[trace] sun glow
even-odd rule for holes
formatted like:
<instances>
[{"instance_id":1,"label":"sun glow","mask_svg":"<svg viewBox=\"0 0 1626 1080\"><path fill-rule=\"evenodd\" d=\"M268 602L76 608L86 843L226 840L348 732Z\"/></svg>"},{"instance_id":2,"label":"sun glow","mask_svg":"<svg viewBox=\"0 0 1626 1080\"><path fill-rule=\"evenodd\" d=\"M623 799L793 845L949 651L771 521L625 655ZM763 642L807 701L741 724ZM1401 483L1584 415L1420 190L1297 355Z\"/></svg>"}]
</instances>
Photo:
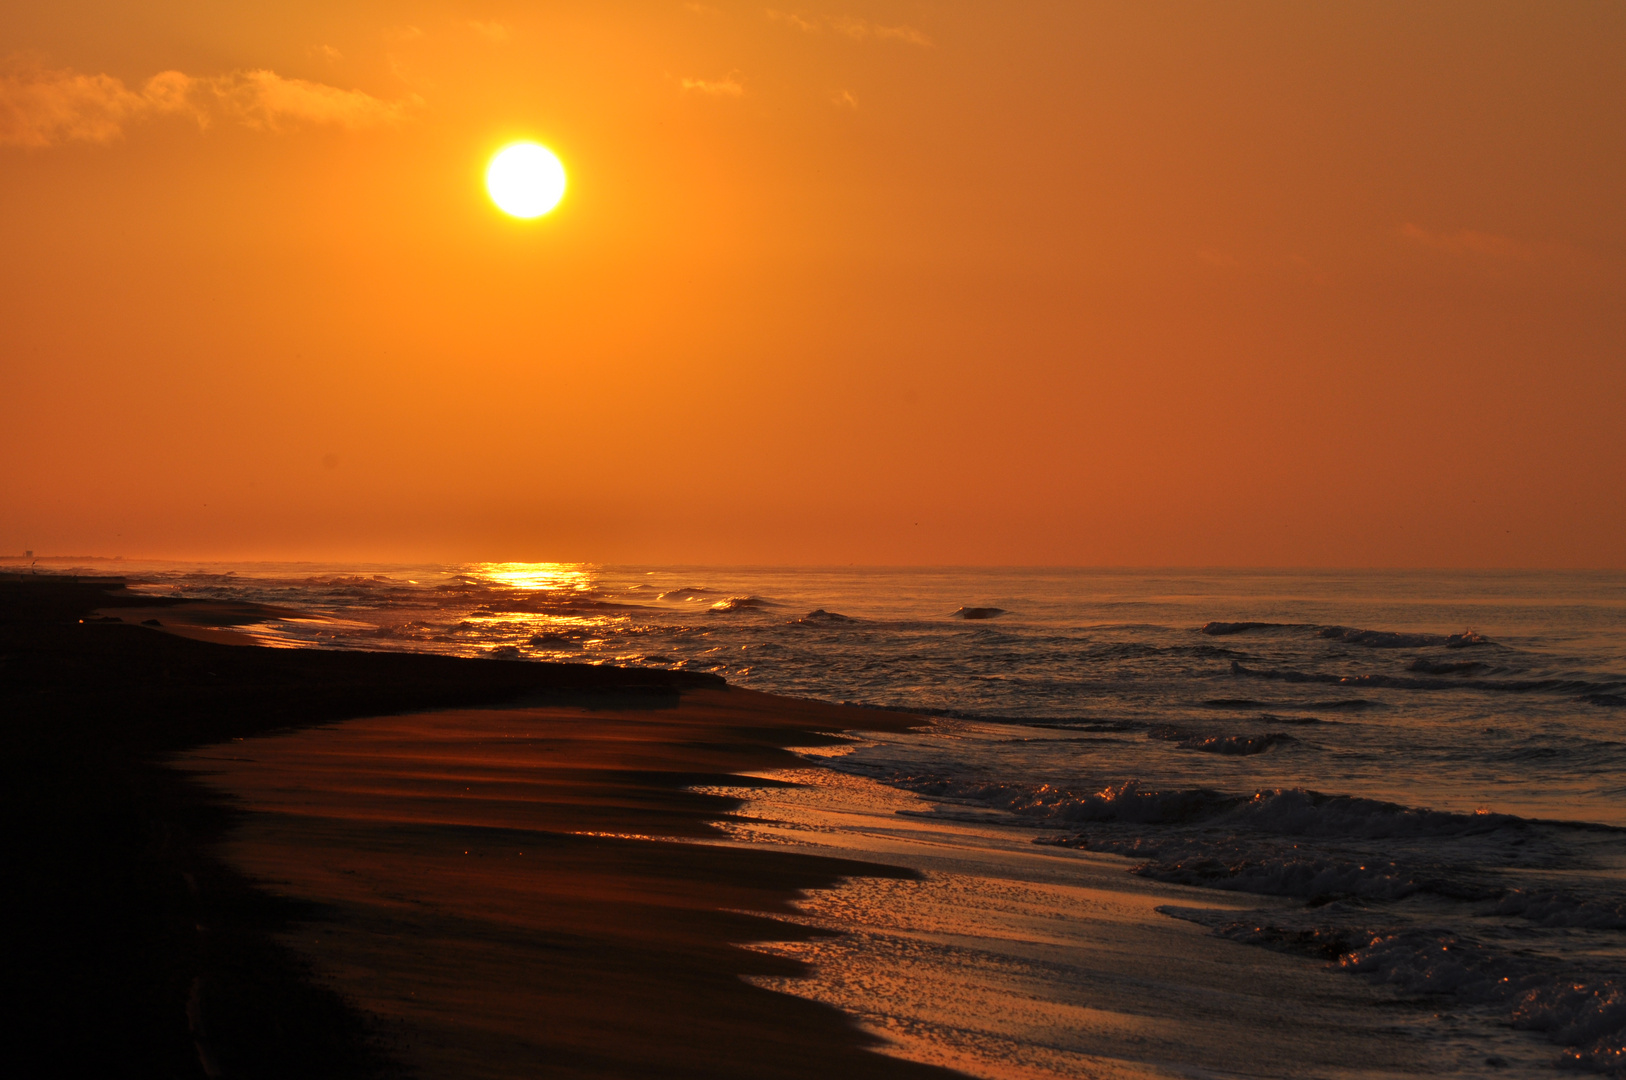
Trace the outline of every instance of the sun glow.
<instances>
[{"instance_id":1,"label":"sun glow","mask_svg":"<svg viewBox=\"0 0 1626 1080\"><path fill-rule=\"evenodd\" d=\"M531 219L547 214L562 200L566 186L566 174L558 158L548 149L535 142L516 142L504 148L493 157L486 171L486 186L490 196L499 209L516 218Z\"/></svg>"},{"instance_id":2,"label":"sun glow","mask_svg":"<svg viewBox=\"0 0 1626 1080\"><path fill-rule=\"evenodd\" d=\"M565 593L585 591L592 588L594 575L586 564L505 562L477 564L473 569L474 576L492 583L527 592L545 591Z\"/></svg>"}]
</instances>

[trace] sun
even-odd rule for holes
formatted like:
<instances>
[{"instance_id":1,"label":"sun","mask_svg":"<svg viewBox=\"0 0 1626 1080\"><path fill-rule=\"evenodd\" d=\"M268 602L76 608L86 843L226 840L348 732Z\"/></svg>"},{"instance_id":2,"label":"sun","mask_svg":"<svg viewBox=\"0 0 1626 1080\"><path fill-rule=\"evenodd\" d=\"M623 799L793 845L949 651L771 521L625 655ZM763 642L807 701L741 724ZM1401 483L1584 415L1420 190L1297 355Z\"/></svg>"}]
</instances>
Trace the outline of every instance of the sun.
<instances>
[{"instance_id":1,"label":"sun","mask_svg":"<svg viewBox=\"0 0 1626 1080\"><path fill-rule=\"evenodd\" d=\"M512 216L524 219L538 218L554 209L563 196L566 186L566 174L558 158L548 149L534 142L524 141L507 145L492 158L486 172L486 186L490 196L499 209Z\"/></svg>"}]
</instances>

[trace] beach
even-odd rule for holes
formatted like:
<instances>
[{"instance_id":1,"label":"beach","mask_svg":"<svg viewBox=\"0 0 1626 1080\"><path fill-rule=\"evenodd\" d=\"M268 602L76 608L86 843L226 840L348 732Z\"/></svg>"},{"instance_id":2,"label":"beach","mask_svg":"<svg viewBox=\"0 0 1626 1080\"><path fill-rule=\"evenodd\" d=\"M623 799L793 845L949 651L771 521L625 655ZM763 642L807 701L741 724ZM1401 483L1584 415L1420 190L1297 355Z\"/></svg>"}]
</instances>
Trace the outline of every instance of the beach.
<instances>
[{"instance_id":1,"label":"beach","mask_svg":"<svg viewBox=\"0 0 1626 1080\"><path fill-rule=\"evenodd\" d=\"M397 1057L423 1076L727 1076L930 1075L920 1060L991 1077L1153 1077L1216 1069L1260 1076L1376 1076L1427 1071L1441 1060L1385 1017L1358 1013L1385 996L1279 956L1218 940L1156 912L1161 903L1197 900L1197 891L1147 884L1124 874L1121 861L1038 847L944 822L910 823L927 804L902 792L855 812L852 786L782 750L784 742L829 751L834 727L900 728L916 718L728 690L696 689L669 707L526 705L372 718L188 751L178 762L249 813L222 850L228 861L278 895L323 912L282 937L374 1019ZM916 1008L912 1023L853 1028L847 994L820 995L808 963L858 976L881 1009ZM985 957L947 970L930 955L930 940ZM1077 978L1061 1001L1053 984L1062 970ZM867 948L889 933L912 948ZM868 1041L888 1056L851 1051Z\"/></svg>"},{"instance_id":2,"label":"beach","mask_svg":"<svg viewBox=\"0 0 1626 1080\"><path fill-rule=\"evenodd\" d=\"M1325 600L1316 581L1155 576L778 572L665 570L503 565L316 573L303 567L162 568L138 589L71 575L4 580L5 686L17 744L7 791L24 859L12 903L23 969L40 988L13 1034L46 1074L146 1062L150 1076L692 1076L963 1075L986 1077L1545 1075L1558 1062L1607 1070L1616 1037L1620 829L1610 823L1608 736L1613 601L1582 602L1592 579L1467 580L1463 597L1400 601L1412 578L1339 578ZM991 589L998 613L967 624L947 601ZM1486 613L1488 634L1429 630L1465 611ZM848 687L888 708L820 702ZM1490 708L1505 726L1456 737ZM1389 630L1329 624L1342 611ZM1106 622L1128 607L1157 622ZM912 711L886 700L969 706Z\"/></svg>"},{"instance_id":3,"label":"beach","mask_svg":"<svg viewBox=\"0 0 1626 1080\"><path fill-rule=\"evenodd\" d=\"M324 914L285 938L380 1024L387 1041L418 1076L692 1076L930 1075L930 1071L860 1051L867 1040L832 1008L760 989L741 977L794 977L803 965L737 947L749 942L799 940L828 933L777 920L802 893L856 877L911 878L911 871L853 859L682 842L720 835L714 823L738 807L739 797L694 792L693 786L748 783L735 774L790 764L784 743L821 742L820 730L852 723L856 712L731 689L698 689L669 704L617 701L425 712L375 718L190 751L179 762L248 813L222 851L230 862L281 896L317 906Z\"/></svg>"},{"instance_id":4,"label":"beach","mask_svg":"<svg viewBox=\"0 0 1626 1080\"><path fill-rule=\"evenodd\" d=\"M8 890L13 970L28 979L27 1005L7 1022L10 1055L33 1075L394 1076L404 1065L424 1075L582 1074L800 1075L912 1075L922 1071L862 1051L868 1040L832 1009L750 987L736 974L786 974L797 966L728 947L763 934L765 922L736 910L780 911L797 892L849 875L900 871L848 861L710 850L587 834L640 830L692 837L733 800L684 793L688 784L783 761L780 742L816 740L810 728L830 722L827 709L762 710L762 696L718 689L719 680L660 673L419 657L276 650L182 638L101 612L154 607L110 580L10 577L2 581L7 710L14 718L5 795L18 846L17 887ZM411 991L399 965L386 965L381 997L371 1001L324 970L347 952L314 944L312 927L345 926L332 897L320 903L266 887L266 866L231 857L257 826L253 800L212 791L159 760L193 746L242 746L234 740L352 717L519 698L562 701L602 731L604 715L631 718L614 739L580 755L583 783L545 786L552 799L524 799L533 861L553 884L501 875L485 895L470 891L469 865L494 866L509 856L502 816L460 822L458 852L437 841L398 836L393 860L386 840L310 832L266 840L294 868L318 866L324 849L350 844L338 861L355 870L358 845L371 847L383 873L464 897L482 917L500 923L519 881L547 913L554 964L541 984L519 979L500 941L483 940L492 968L479 968L477 944L443 942L442 960L461 982L403 1029L364 1007ZM352 922L396 957L432 957L436 937L418 925L375 920ZM672 725L680 691L698 688L742 703ZM491 1026L499 1015L549 1021L555 1038L516 1042Z\"/></svg>"}]
</instances>

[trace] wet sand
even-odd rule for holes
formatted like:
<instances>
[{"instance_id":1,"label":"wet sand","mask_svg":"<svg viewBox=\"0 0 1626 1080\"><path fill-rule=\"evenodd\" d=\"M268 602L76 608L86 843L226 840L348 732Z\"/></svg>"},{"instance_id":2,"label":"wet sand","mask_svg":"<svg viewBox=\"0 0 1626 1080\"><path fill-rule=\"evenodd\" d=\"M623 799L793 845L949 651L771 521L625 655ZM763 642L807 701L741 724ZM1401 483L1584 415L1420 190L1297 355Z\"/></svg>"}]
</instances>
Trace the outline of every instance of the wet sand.
<instances>
[{"instance_id":1,"label":"wet sand","mask_svg":"<svg viewBox=\"0 0 1626 1080\"><path fill-rule=\"evenodd\" d=\"M233 865L280 894L321 911L284 939L383 1025L393 1052L422 1077L908 1075L929 1065L1005 1080L1210 1075L1379 1077L1432 1071L1451 1064L1406 1027L1415 1007L1302 959L1239 945L1158 912L1166 904L1253 909L1260 901L1132 877L1125 859L1032 844L1019 829L931 814L927 801L867 779L813 767L783 746L831 753L836 729L897 730L913 717L702 688L669 707L536 705L373 718L191 751L176 763L236 799L250 813L223 851ZM888 1057L853 1051L853 1018Z\"/></svg>"},{"instance_id":2,"label":"wet sand","mask_svg":"<svg viewBox=\"0 0 1626 1080\"><path fill-rule=\"evenodd\" d=\"M214 613L125 594L112 582L37 582L0 578L0 701L11 718L2 807L18 841L5 918L16 928L7 964L31 993L3 1024L6 1053L29 1075L316 1077L702 1076L711 1077L948 1076L937 1064L989 1076L1374 1075L1432 1066L1380 995L1290 958L1215 939L1155 911L1166 902L1223 906L1225 899L1129 877L1121 860L1035 846L979 823L920 818L923 799L817 769L785 747L833 746L841 729L900 730L916 718L770 697L682 673L245 646L219 613L251 625L259 612ZM173 626L227 636L209 641L165 632Z\"/></svg>"},{"instance_id":3,"label":"wet sand","mask_svg":"<svg viewBox=\"0 0 1626 1080\"><path fill-rule=\"evenodd\" d=\"M801 962L739 948L746 943L825 936L826 932L767 917L788 914L802 890L828 887L847 877L911 878L913 873L871 862L789 852L701 846L679 840L721 836L713 822L738 806L738 797L695 793L693 785L742 782L734 773L795 764L784 745L829 742L816 732L855 725L900 727L914 718L781 699L737 689L702 689L665 708L637 702L441 711L369 719L187 752L176 763L232 797L248 814L223 849L227 860L255 880L320 912L285 937L342 993L380 1021L389 1047L415 1074L426 1077L595 1076L928 1076L940 1072L860 1050L869 1040L834 1008L753 986L740 976L789 978L803 973Z\"/></svg>"},{"instance_id":4,"label":"wet sand","mask_svg":"<svg viewBox=\"0 0 1626 1080\"><path fill-rule=\"evenodd\" d=\"M687 785L790 761L780 745L839 722L829 710L723 689L721 679L672 672L412 655L257 648L192 605L128 594L119 580L0 575L0 701L8 752L0 756L0 809L9 830L5 970L25 992L0 1023L0 1051L21 1076L332 1077L527 1075L939 1076L868 1052L870 1040L835 1009L747 985L740 974L790 975L798 964L737 949L735 942L812 934L768 920L800 892L852 874L902 874L886 867L782 853L729 852L579 833L707 834L707 820L737 801L687 792ZM290 748L355 730L379 734L365 755L286 759L291 771L248 784L250 745ZM521 700L560 721L532 744L523 786L481 807L455 789L513 774L514 720L529 715ZM177 755L213 746L209 768L242 767L245 782L232 797L169 764ZM149 618L231 636L203 641L144 624ZM393 753L400 769L370 768Z\"/></svg>"},{"instance_id":5,"label":"wet sand","mask_svg":"<svg viewBox=\"0 0 1626 1080\"><path fill-rule=\"evenodd\" d=\"M797 903L796 923L843 934L757 946L771 955L805 960L816 968L810 979L758 978L759 984L837 1005L889 1040L895 1053L1002 1080L1198 1076L1373 1078L1464 1071L1450 1050L1422 1036L1432 1006L1329 970L1327 964L1218 939L1201 927L1163 913L1178 908L1257 910L1267 899L1162 883L1131 874L1129 858L1031 843L1033 830L964 807L938 812L928 800L859 775L804 767L766 775L781 786L714 790L748 798L729 829L729 843L880 861L914 869L911 879L856 879Z\"/></svg>"}]
</instances>

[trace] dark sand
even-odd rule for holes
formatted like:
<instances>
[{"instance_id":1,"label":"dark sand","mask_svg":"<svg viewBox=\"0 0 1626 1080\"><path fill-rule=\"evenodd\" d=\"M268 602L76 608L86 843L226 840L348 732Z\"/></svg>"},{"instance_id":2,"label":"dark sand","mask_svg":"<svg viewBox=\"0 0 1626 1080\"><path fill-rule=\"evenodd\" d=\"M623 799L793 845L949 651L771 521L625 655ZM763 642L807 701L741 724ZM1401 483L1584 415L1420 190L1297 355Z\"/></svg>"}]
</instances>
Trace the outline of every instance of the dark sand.
<instances>
[{"instance_id":1,"label":"dark sand","mask_svg":"<svg viewBox=\"0 0 1626 1080\"><path fill-rule=\"evenodd\" d=\"M853 1028L838 1012L746 984L738 975L795 975L798 963L738 949L737 944L820 933L754 913L787 913L798 890L829 886L847 875L913 876L873 864L776 851L700 846L650 837L705 837L737 801L684 790L695 783L741 783L728 773L796 764L781 746L831 741L813 732L853 724L898 726L900 719L727 689L687 691L673 708L638 703L448 711L372 719L188 753L183 766L204 771L252 813L225 850L230 862L292 897L321 904L327 917L300 928L296 945L316 958L337 987L379 1018L401 1058L422 1075L439 1077L594 1076L792 1077L942 1075L919 1066L854 1050Z\"/></svg>"},{"instance_id":2,"label":"dark sand","mask_svg":"<svg viewBox=\"0 0 1626 1080\"><path fill-rule=\"evenodd\" d=\"M140 623L149 618L212 630L198 608L123 594L117 581L0 576L0 702L9 749L0 763L11 866L5 897L6 968L25 1000L3 1015L6 1062L22 1076L286 1077L419 1075L716 1076L947 1075L864 1051L865 1038L832 1009L743 984L740 973L790 973L794 965L732 946L799 931L750 912L783 912L797 891L853 874L900 874L860 862L574 833L700 836L733 801L683 791L700 778L789 763L782 746L818 741L811 731L854 724L844 711L724 689L716 679L675 673L389 654L276 650L179 637ZM186 761L217 772L210 789L161 762L177 753L282 730L368 716L385 718L257 742L254 754L192 753ZM426 738L435 748L406 788L379 783L368 755L423 755ZM500 814L472 797L477 781L495 791L522 780L534 798L503 797ZM907 718L864 713L865 727L896 725ZM331 751L359 734L369 753ZM287 784L304 769L320 782ZM489 709L522 698L531 708Z\"/></svg>"}]
</instances>

